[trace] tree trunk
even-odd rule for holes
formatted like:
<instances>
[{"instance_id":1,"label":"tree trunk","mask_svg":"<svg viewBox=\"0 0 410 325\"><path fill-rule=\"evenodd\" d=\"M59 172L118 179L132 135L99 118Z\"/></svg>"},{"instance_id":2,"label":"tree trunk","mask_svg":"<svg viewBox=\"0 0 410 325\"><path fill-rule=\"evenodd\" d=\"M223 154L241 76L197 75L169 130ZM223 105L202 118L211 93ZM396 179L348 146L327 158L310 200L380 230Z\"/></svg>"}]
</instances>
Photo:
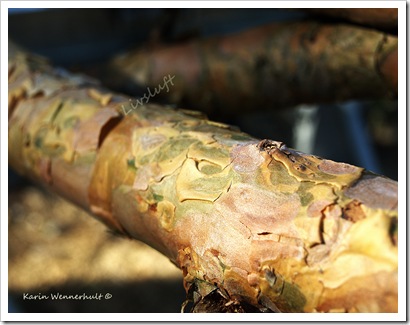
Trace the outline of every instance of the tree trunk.
<instances>
[{"instance_id":1,"label":"tree trunk","mask_svg":"<svg viewBox=\"0 0 410 325\"><path fill-rule=\"evenodd\" d=\"M308 22L275 23L232 35L192 41L181 44L142 48L116 57L101 77L112 87L124 86L127 90L144 92L147 86L158 87L168 75L174 76L172 90L160 94L169 102L211 113L220 112L231 115L257 109L274 109L292 106L303 103L335 102L353 99L393 98L397 93L397 37L387 35L380 32L355 26L326 24L313 21Z\"/></svg>"},{"instance_id":2,"label":"tree trunk","mask_svg":"<svg viewBox=\"0 0 410 325\"><path fill-rule=\"evenodd\" d=\"M9 164L19 172L40 182L91 212L97 218L120 233L147 243L164 254L183 271L185 287L194 302L194 311L247 311L252 308L285 312L327 312L331 311L368 312L397 312L397 183L354 166L331 161L296 151L277 141L256 139L229 126L206 120L198 113L154 105L139 105L123 96L107 91L86 78L52 68L45 60L22 52L9 45Z\"/></svg>"}]
</instances>

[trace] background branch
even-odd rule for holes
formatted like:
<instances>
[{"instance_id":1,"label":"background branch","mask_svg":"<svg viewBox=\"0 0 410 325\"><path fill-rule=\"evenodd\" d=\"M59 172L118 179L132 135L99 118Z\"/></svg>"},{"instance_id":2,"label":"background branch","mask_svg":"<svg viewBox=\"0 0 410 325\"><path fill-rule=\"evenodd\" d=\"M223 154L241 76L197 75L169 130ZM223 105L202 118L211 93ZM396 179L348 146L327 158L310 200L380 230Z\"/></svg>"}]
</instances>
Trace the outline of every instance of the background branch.
<instances>
[{"instance_id":1,"label":"background branch","mask_svg":"<svg viewBox=\"0 0 410 325\"><path fill-rule=\"evenodd\" d=\"M146 87L157 87L162 83L164 76L171 75L175 76L172 92L163 92L159 95L168 102L200 110L210 114L217 113L230 116L259 109L276 109L304 103L315 103L338 102L348 100L394 98L397 93L397 37L380 32L346 24L326 24L319 21L304 21L306 22L275 23L231 35L192 40L177 44L143 47L116 57L107 68L105 74L98 75L110 87L123 89L135 94L143 93Z\"/></svg>"}]
</instances>

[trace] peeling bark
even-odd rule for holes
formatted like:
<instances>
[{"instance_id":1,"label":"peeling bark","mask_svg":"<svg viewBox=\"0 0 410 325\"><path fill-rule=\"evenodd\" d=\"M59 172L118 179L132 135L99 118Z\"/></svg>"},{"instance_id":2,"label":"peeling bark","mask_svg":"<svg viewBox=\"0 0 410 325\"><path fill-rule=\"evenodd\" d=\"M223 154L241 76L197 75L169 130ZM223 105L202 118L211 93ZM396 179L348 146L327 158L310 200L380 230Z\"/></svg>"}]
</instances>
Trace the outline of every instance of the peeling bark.
<instances>
[{"instance_id":1,"label":"peeling bark","mask_svg":"<svg viewBox=\"0 0 410 325\"><path fill-rule=\"evenodd\" d=\"M311 21L306 22L276 23L232 35L151 48L141 48L116 57L111 63L103 79L113 87L123 86L131 90L139 89L145 91L147 86L154 88L163 83L164 76L174 75L173 86L170 91L159 94L169 102L188 107L192 107L208 113L234 114L257 109L273 109L292 106L302 103L336 102L345 100L362 99L393 98L397 93L397 37L361 27L340 24L334 25Z\"/></svg>"},{"instance_id":2,"label":"peeling bark","mask_svg":"<svg viewBox=\"0 0 410 325\"><path fill-rule=\"evenodd\" d=\"M123 105L130 105L128 99L104 89L84 78L54 69L44 60L14 49L9 44L9 164L19 172L40 182L91 212L97 218L120 233L144 241L164 254L183 271L185 288L194 302L194 311L247 311L256 310L282 312L397 312L397 183L354 166L335 162L299 152L278 141L256 139L227 125L209 121L197 113L155 105L143 105L124 116Z\"/></svg>"}]
</instances>

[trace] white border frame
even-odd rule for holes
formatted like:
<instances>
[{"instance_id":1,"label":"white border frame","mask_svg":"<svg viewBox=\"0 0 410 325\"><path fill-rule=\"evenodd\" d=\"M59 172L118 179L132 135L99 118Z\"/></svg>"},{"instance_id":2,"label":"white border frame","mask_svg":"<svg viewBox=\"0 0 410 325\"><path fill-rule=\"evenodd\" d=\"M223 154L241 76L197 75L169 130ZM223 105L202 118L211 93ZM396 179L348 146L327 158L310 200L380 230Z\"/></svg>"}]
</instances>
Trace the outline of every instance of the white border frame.
<instances>
[{"instance_id":1,"label":"white border frame","mask_svg":"<svg viewBox=\"0 0 410 325\"><path fill-rule=\"evenodd\" d=\"M1 99L1 159L2 163L0 177L2 186L1 195L1 296L1 321L137 321L277 321L406 321L406 296L407 281L406 276L406 179L406 147L407 141L406 86L406 1L271 1L178 1L174 2L164 1L147 2L115 1L1 1L1 8ZM399 237L399 312L395 314L251 314L183 314L175 313L163 314L125 313L78 314L8 313L8 244L8 170L5 162L8 161L8 119L6 110L8 82L7 78L8 28L8 8L85 8L150 8L154 7L175 8L280 8L313 8L317 7L336 8L398 8L399 22L398 26L399 34L398 58L399 66L398 76L399 82L398 97L399 145L399 212L400 218Z\"/></svg>"}]
</instances>

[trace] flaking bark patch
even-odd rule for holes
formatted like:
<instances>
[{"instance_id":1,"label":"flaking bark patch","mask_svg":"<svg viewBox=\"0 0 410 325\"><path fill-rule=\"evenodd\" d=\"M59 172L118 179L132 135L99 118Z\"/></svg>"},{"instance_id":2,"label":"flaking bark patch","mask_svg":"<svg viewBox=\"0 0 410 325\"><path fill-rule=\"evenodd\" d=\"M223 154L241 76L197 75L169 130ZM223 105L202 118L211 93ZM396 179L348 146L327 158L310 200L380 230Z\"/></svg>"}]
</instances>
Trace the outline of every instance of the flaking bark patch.
<instances>
[{"instance_id":1,"label":"flaking bark patch","mask_svg":"<svg viewBox=\"0 0 410 325\"><path fill-rule=\"evenodd\" d=\"M355 199L372 208L376 209L378 208L392 210L397 209L398 186L396 182L381 176L366 174L351 187L345 191L345 195L353 199Z\"/></svg>"}]
</instances>

